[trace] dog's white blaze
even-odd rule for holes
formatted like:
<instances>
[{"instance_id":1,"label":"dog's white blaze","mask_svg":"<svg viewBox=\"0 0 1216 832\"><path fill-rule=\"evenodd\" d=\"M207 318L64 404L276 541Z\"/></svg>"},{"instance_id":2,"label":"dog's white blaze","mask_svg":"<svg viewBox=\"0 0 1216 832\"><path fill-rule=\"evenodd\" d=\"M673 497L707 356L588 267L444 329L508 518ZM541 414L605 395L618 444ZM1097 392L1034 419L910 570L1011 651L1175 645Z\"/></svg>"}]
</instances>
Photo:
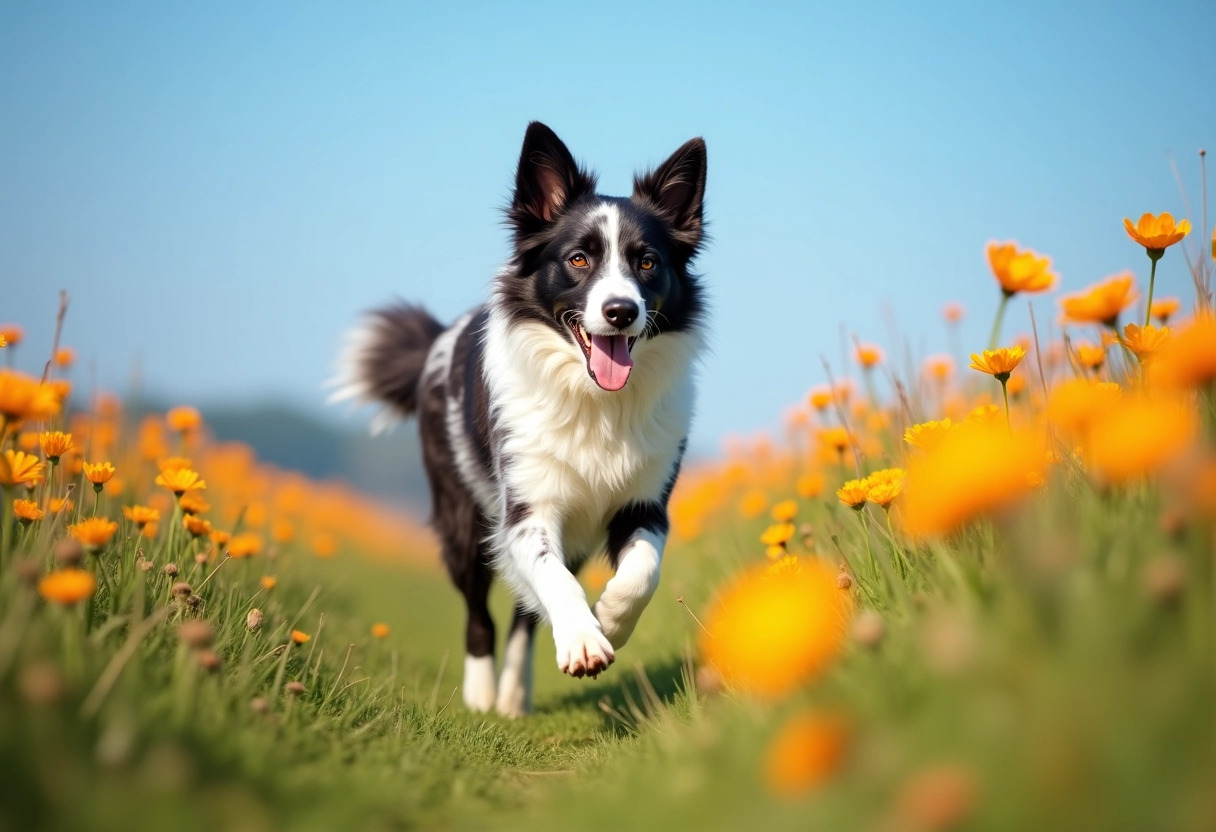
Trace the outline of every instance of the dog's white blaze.
<instances>
[{"instance_id":1,"label":"dog's white blaze","mask_svg":"<svg viewBox=\"0 0 1216 832\"><path fill-rule=\"evenodd\" d=\"M590 289L583 313L583 324L590 333L608 335L622 332L630 336L640 335L645 325L647 313L645 302L636 281L631 277L624 261L620 246L620 214L616 205L606 204L601 206L591 215L592 219L602 219L601 228L606 240L605 261L600 275ZM639 311L637 319L627 328L620 330L607 321L601 309L608 300L618 298L630 299L637 304Z\"/></svg>"},{"instance_id":2,"label":"dog's white blaze","mask_svg":"<svg viewBox=\"0 0 1216 832\"><path fill-rule=\"evenodd\" d=\"M666 536L643 528L636 532L621 551L615 575L608 582L593 611L614 648L619 649L630 637L642 613L658 586L662 554Z\"/></svg>"},{"instance_id":3,"label":"dog's white blaze","mask_svg":"<svg viewBox=\"0 0 1216 832\"><path fill-rule=\"evenodd\" d=\"M493 656L476 657L471 655L466 655L465 659L462 695L465 705L473 711L487 711L494 707L496 696L495 670Z\"/></svg>"},{"instance_id":4,"label":"dog's white blaze","mask_svg":"<svg viewBox=\"0 0 1216 832\"><path fill-rule=\"evenodd\" d=\"M496 709L499 713L509 716L523 716L531 711L532 691L532 659L534 640L527 628L521 627L513 630L508 639L504 653L503 664L498 686Z\"/></svg>"}]
</instances>

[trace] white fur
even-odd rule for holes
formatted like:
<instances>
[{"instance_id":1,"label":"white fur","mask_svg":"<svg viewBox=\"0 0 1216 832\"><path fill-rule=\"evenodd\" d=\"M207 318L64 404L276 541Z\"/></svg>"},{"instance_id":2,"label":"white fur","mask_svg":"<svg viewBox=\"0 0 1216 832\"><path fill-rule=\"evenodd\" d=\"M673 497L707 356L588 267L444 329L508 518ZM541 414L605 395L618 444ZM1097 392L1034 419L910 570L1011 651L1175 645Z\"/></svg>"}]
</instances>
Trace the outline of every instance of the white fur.
<instances>
[{"instance_id":1,"label":"white fur","mask_svg":"<svg viewBox=\"0 0 1216 832\"><path fill-rule=\"evenodd\" d=\"M481 504L488 516L499 517L506 494L520 495L532 510L527 520L514 530L502 530L495 542L497 568L524 606L542 612L552 625L561 670L597 672L613 660L612 645L587 604L585 594L566 566L567 554L578 559L602 549L606 542L606 526L613 513L630 502L659 501L677 462L681 441L688 435L693 403L692 364L701 342L697 332L669 333L652 340L640 339L634 347L634 367L624 390L603 392L587 375L584 356L572 340L539 323L511 321L493 309L486 332L485 377L499 423L508 428L498 452L511 461L501 472L503 493L498 500ZM638 579L629 576L621 585L634 585Z\"/></svg>"},{"instance_id":2,"label":"white fur","mask_svg":"<svg viewBox=\"0 0 1216 832\"><path fill-rule=\"evenodd\" d=\"M599 207L591 219L603 219L603 233L607 243L604 263L596 280L590 289L582 316L582 323L589 333L603 335L624 334L634 336L641 334L647 319L646 305L635 279L630 276L622 257L619 244L620 228L619 209L614 205L606 204ZM629 327L620 329L607 321L602 312L604 304L610 299L628 299L637 304L639 315Z\"/></svg>"},{"instance_id":3,"label":"white fur","mask_svg":"<svg viewBox=\"0 0 1216 832\"><path fill-rule=\"evenodd\" d=\"M376 330L369 326L360 326L348 331L338 358L336 374L323 385L334 390L327 398L327 404L349 402L354 406L369 404L382 405L372 418L370 429L372 436L388 432L402 418L392 409L384 406L371 390L370 384L362 372L366 355L372 348L378 337Z\"/></svg>"},{"instance_id":4,"label":"white fur","mask_svg":"<svg viewBox=\"0 0 1216 832\"><path fill-rule=\"evenodd\" d=\"M532 660L534 640L528 628L518 627L511 632L505 648L501 675L499 679L496 709L500 714L513 717L524 716L532 710Z\"/></svg>"},{"instance_id":5,"label":"white fur","mask_svg":"<svg viewBox=\"0 0 1216 832\"><path fill-rule=\"evenodd\" d=\"M465 705L471 710L484 712L494 707L496 698L495 671L493 656L476 657L467 654L465 660L462 695Z\"/></svg>"},{"instance_id":6,"label":"white fur","mask_svg":"<svg viewBox=\"0 0 1216 832\"><path fill-rule=\"evenodd\" d=\"M594 608L594 613L609 641L617 649L623 646L632 633L642 612L657 588L660 576L660 566L666 537L646 529L639 529L621 550L615 576L610 579Z\"/></svg>"}]
</instances>

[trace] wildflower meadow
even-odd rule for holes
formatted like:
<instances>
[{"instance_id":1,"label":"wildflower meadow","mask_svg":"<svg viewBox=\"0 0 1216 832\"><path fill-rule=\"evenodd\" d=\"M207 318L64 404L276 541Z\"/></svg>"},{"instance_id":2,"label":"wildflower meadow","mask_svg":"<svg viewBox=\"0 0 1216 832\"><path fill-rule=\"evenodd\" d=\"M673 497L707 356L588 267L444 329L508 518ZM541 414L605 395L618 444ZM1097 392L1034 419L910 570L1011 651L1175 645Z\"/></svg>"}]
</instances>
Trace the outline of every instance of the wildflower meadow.
<instances>
[{"instance_id":1,"label":"wildflower meadow","mask_svg":"<svg viewBox=\"0 0 1216 832\"><path fill-rule=\"evenodd\" d=\"M573 681L556 673L549 639L538 646L536 714L519 721L465 711L458 696L460 601L441 574L429 532L385 500L260 463L251 447L216 440L200 412L187 404L161 413L92 389L74 363L71 305L0 329L0 489L0 829L601 829L1216 829L1216 320L1212 309L1216 232L1196 221L1149 213L1124 220L1128 246L1142 267L1092 283L1056 274L1050 257L1018 242L987 242L992 308L966 311L943 296L943 349L964 315L993 316L989 341L931 355L856 333L851 366L803 367L808 395L783 414L780 433L733 441L718 458L690 459L671 502L672 539L660 588L628 648L599 680ZM25 354L22 327L55 328L52 356ZM1165 271L1191 275L1194 294L1161 298L1155 284ZM1035 299L1030 333L1010 333L1003 322L1008 307ZM593 598L610 575L597 563L580 576ZM492 599L500 616L512 603L504 593Z\"/></svg>"}]
</instances>

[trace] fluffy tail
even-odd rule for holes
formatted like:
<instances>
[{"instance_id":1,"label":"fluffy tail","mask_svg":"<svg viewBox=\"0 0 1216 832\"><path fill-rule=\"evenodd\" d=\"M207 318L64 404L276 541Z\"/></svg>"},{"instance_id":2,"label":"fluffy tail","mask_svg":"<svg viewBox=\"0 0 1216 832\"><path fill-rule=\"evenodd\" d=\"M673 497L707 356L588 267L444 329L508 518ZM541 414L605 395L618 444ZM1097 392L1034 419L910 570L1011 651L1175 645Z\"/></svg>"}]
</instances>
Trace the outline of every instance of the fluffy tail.
<instances>
[{"instance_id":1,"label":"fluffy tail","mask_svg":"<svg viewBox=\"0 0 1216 832\"><path fill-rule=\"evenodd\" d=\"M420 306L401 302L370 312L364 324L351 332L339 363L339 372L330 385L336 388L329 398L329 402L379 403L386 407L372 420L372 432L376 434L388 429L394 421L414 415L418 408L418 389L430 347L446 327Z\"/></svg>"}]
</instances>

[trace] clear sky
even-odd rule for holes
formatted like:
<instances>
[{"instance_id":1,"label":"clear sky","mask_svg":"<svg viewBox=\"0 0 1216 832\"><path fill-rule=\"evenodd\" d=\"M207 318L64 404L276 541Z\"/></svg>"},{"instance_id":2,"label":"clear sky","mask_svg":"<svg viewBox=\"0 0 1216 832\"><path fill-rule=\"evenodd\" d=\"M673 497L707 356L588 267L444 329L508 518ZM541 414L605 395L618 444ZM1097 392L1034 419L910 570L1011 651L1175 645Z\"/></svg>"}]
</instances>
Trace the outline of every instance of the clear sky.
<instances>
[{"instance_id":1,"label":"clear sky","mask_svg":"<svg viewBox=\"0 0 1216 832\"><path fill-rule=\"evenodd\" d=\"M707 210L713 242L698 263L713 298L712 352L704 366L694 448L711 452L725 435L777 426L782 409L823 379L821 354L840 367L842 332L920 355L949 348L939 309L949 299L966 304L963 348L983 347L997 295L982 252L987 240L1011 238L1052 256L1066 291L1130 267L1147 283L1147 258L1123 233L1121 219L1144 211L1188 213L1168 161L1173 155L1195 203L1199 201L1198 148L1216 148L1216 3L722 3L474 4L452 3L13 3L0 4L0 318L27 326L23 364L47 354L58 288L73 295L65 341L80 350L82 383L93 363L103 386L122 392L137 367L150 390L186 404L287 399L319 411L342 331L365 309L396 296L422 301L447 320L480 301L508 248L500 218L526 122L543 119L599 174L604 193L626 194L633 169L661 161L685 139L702 134L710 148ZM1164 258L1158 292L1183 294L1190 284L1181 257ZM1028 330L1020 303L1006 321L1008 335ZM1056 316L1052 296L1035 303L1043 318Z\"/></svg>"}]
</instances>

